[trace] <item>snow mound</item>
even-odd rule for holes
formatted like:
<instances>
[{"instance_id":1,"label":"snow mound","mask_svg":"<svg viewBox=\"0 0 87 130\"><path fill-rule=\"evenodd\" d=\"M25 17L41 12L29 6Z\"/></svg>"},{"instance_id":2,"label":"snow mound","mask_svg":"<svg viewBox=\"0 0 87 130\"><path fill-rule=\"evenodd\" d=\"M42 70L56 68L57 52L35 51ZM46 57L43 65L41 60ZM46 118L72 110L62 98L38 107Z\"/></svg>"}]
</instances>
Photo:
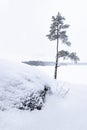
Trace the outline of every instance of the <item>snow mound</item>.
<instances>
[{"instance_id":1,"label":"snow mound","mask_svg":"<svg viewBox=\"0 0 87 130\"><path fill-rule=\"evenodd\" d=\"M24 103L26 102L25 106L26 106L28 102L28 105L32 105L30 101L31 99L31 97L36 98L35 100L39 100L39 105L41 105L42 102L40 100L44 100L41 96L41 99L38 99L38 98L34 96L39 94L40 97L42 91L42 96L46 94L44 90L49 88L50 92L59 95L63 95L67 92L65 88L65 91L58 82L41 72L34 67L29 66L22 63L15 63L4 60L0 60L0 110L7 110L11 108L20 107L22 109L24 109ZM33 105L36 103L35 101ZM26 99L26 101L23 100ZM28 100L27 98L28 96ZM21 106L20 104L21 102Z\"/></svg>"}]
</instances>

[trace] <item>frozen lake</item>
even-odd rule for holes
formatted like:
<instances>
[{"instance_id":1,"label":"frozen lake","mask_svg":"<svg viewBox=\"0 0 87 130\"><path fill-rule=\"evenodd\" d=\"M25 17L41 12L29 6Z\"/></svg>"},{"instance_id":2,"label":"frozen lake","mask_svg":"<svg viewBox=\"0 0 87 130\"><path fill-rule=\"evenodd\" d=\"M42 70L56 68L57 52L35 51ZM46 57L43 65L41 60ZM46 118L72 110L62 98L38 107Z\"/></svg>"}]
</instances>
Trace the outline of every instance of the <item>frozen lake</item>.
<instances>
[{"instance_id":1,"label":"frozen lake","mask_svg":"<svg viewBox=\"0 0 87 130\"><path fill-rule=\"evenodd\" d=\"M87 65L69 65L65 66L62 66L58 68L58 79L61 80L72 83L77 84L86 84L87 86ZM54 66L48 66L42 67L44 66L40 66L37 68L45 72L50 76L53 77L54 75Z\"/></svg>"}]
</instances>

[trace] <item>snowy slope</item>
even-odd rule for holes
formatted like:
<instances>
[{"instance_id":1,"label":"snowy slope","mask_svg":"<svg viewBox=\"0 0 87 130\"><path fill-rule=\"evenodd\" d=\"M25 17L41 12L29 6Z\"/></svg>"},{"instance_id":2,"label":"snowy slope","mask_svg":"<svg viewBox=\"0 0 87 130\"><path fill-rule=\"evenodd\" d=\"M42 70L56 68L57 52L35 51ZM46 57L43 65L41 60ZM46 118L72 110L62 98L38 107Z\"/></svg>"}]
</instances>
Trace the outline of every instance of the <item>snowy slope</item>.
<instances>
[{"instance_id":1,"label":"snowy slope","mask_svg":"<svg viewBox=\"0 0 87 130\"><path fill-rule=\"evenodd\" d=\"M0 111L0 130L87 130L87 86L81 86L69 85L70 89L69 93L63 98L59 98L56 96L51 96L46 103L45 107L40 111L35 111L31 112L27 111L3 111L5 112ZM66 87L69 84L65 84Z\"/></svg>"},{"instance_id":2,"label":"snowy slope","mask_svg":"<svg viewBox=\"0 0 87 130\"><path fill-rule=\"evenodd\" d=\"M62 87L56 81L50 78L43 73L33 67L20 63L15 63L4 60L0 60L0 109L5 110L3 109L8 109L13 107L14 109L14 104L19 104L21 99L25 98L26 97L32 93L34 92L34 93L36 92L44 89L44 86L47 86L51 88L52 93L58 94L58 93L62 94L65 93L63 89L60 89ZM61 92L59 91L61 90Z\"/></svg>"},{"instance_id":3,"label":"snowy slope","mask_svg":"<svg viewBox=\"0 0 87 130\"><path fill-rule=\"evenodd\" d=\"M21 64L16 64L11 62L5 61L0 61L0 105L7 108L8 106L8 109L13 107L14 102L18 102L21 96L22 97L27 95L25 94L28 94L33 91L37 91L44 88L42 87L46 84L50 86L53 93L51 96L48 96L45 105L41 111L39 111L35 110L31 112L29 111L20 111L17 109L11 109L8 111L0 111L0 130L87 130L87 85L78 85L62 82L57 82L54 80L50 78L38 70L36 68ZM66 88L70 89L67 95L65 96L64 96ZM78 80L81 80L81 74L78 78ZM75 69L75 73L79 72L79 71Z\"/></svg>"}]
</instances>

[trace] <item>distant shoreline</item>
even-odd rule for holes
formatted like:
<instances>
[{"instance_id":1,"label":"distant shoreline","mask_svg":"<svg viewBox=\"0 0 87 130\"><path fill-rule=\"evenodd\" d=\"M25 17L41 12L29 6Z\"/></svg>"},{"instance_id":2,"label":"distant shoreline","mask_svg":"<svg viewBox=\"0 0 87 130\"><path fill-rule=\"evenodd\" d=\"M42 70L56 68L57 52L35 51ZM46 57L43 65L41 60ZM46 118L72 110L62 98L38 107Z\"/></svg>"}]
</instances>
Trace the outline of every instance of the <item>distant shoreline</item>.
<instances>
[{"instance_id":1,"label":"distant shoreline","mask_svg":"<svg viewBox=\"0 0 87 130\"><path fill-rule=\"evenodd\" d=\"M55 62L47 61L24 61L21 63L23 63L33 66L54 66L55 64ZM82 66L80 65L86 66L87 64L87 62L83 62L73 63L68 62L64 63L65 62L60 62L59 65L60 66L73 65L78 65Z\"/></svg>"}]
</instances>

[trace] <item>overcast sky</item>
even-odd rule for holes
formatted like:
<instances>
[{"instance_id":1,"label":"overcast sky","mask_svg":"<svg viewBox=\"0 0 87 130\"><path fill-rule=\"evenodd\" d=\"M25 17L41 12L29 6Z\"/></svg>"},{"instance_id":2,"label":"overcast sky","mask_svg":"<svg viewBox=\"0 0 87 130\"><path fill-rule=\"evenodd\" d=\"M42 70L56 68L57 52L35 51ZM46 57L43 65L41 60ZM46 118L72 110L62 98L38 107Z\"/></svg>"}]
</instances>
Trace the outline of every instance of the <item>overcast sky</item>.
<instances>
[{"instance_id":1,"label":"overcast sky","mask_svg":"<svg viewBox=\"0 0 87 130\"><path fill-rule=\"evenodd\" d=\"M33 60L31 59L38 60L40 59L45 60L54 60L55 58L55 50L56 44L54 40L54 42L50 42L47 38L46 36L49 32L49 28L51 23L51 18L53 15L56 16L59 10L60 14L66 18L66 23L70 24L70 28L66 31L72 44L70 48L63 45L64 46L59 45L61 50L62 46L63 47L68 50L77 52L81 60L82 61L86 61L87 63L87 12L87 1L85 0L0 0L0 58L2 58L20 61L25 60Z\"/></svg>"}]
</instances>

